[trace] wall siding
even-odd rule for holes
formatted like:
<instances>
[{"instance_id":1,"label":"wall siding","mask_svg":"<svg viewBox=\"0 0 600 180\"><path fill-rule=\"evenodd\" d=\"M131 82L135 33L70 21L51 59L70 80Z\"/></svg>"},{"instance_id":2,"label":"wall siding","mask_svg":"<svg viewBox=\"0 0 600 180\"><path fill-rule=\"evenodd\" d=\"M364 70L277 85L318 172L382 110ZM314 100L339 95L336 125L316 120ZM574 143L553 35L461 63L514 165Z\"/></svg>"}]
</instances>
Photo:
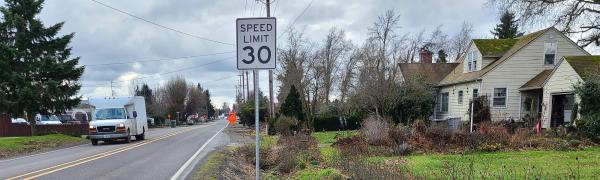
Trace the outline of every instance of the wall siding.
<instances>
[{"instance_id":1,"label":"wall siding","mask_svg":"<svg viewBox=\"0 0 600 180\"><path fill-rule=\"evenodd\" d=\"M470 83L465 83L454 85L449 86L441 87L439 92L437 96L439 100L439 98L442 93L449 92L449 103L448 112L444 113L440 112L438 106L436 106L436 119L444 119L450 117L460 117L462 121L469 121L469 115L467 114L469 107L469 103L473 95L472 92L473 89L479 89L479 82L468 82ZM463 90L463 103L458 105L458 92Z\"/></svg>"},{"instance_id":2,"label":"wall siding","mask_svg":"<svg viewBox=\"0 0 600 180\"><path fill-rule=\"evenodd\" d=\"M482 63L483 63L482 67L485 67L497 60L500 58L488 57L484 57Z\"/></svg>"},{"instance_id":3,"label":"wall siding","mask_svg":"<svg viewBox=\"0 0 600 180\"><path fill-rule=\"evenodd\" d=\"M481 91L482 95L488 95L490 98L490 107L492 101L491 97L493 88L507 87L507 107L491 107L492 120L498 121L507 118L513 118L518 119L520 116L521 95L518 89L524 84L545 69L551 69L555 67L544 65L543 56L544 58L544 42L551 40L557 40L557 53L556 62L564 56L587 55L587 54L561 35L555 30L550 30L513 55L511 58L498 66L483 77L483 86Z\"/></svg>"},{"instance_id":4,"label":"wall siding","mask_svg":"<svg viewBox=\"0 0 600 180\"><path fill-rule=\"evenodd\" d=\"M548 80L544 87L543 93L542 110L542 127L546 128L550 127L551 111L551 100L552 94L556 93L573 92L574 90L573 85L583 81L580 77L569 64L568 62L564 61L559 65L555 71ZM575 102L579 103L579 97L575 97Z\"/></svg>"}]
</instances>

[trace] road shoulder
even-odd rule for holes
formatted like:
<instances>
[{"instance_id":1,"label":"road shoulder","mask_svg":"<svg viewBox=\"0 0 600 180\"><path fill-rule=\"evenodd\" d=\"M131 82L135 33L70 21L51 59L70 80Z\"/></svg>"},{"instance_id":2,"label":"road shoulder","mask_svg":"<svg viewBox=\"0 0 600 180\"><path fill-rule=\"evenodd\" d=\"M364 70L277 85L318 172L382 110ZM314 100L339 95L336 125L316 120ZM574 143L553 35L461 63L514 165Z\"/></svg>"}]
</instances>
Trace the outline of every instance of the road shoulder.
<instances>
[{"instance_id":1,"label":"road shoulder","mask_svg":"<svg viewBox=\"0 0 600 180\"><path fill-rule=\"evenodd\" d=\"M235 179L241 177L247 177L245 172L248 170L252 171L252 168L248 169L234 165L232 164L237 164L233 153L234 153L236 149L246 144L254 142L253 136L250 135L250 130L242 125L236 124L230 126L223 131L229 138L230 143L226 146L220 148L203 157L197 165L194 172L189 174L188 179Z\"/></svg>"},{"instance_id":2,"label":"road shoulder","mask_svg":"<svg viewBox=\"0 0 600 180\"><path fill-rule=\"evenodd\" d=\"M48 135L38 136L16 137L4 137L0 138L0 162L12 159L25 157L33 155L46 153L50 152L74 147L89 143L89 141L82 137L76 137L67 135L57 134L52 134Z\"/></svg>"}]
</instances>

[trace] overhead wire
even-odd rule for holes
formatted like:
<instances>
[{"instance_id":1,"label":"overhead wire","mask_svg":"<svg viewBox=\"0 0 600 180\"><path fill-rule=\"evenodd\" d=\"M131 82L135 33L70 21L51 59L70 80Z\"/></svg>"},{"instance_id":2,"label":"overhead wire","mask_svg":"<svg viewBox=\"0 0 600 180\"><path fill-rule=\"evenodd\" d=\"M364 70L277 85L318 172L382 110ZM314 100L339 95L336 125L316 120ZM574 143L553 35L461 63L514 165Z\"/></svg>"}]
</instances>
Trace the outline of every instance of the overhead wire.
<instances>
[{"instance_id":1,"label":"overhead wire","mask_svg":"<svg viewBox=\"0 0 600 180\"><path fill-rule=\"evenodd\" d=\"M84 64L83 66L89 67L92 66L98 66L117 65L130 64L139 63L158 62L165 61L182 60L195 58L202 57L210 56L215 55L220 55L224 54L235 53L232 51L227 51L229 52L225 52L213 53L205 54L189 56L185 56L169 58L163 58L147 60L138 60L122 62L107 63L93 64Z\"/></svg>"},{"instance_id":2,"label":"overhead wire","mask_svg":"<svg viewBox=\"0 0 600 180\"><path fill-rule=\"evenodd\" d=\"M156 26L164 29L179 33L188 36L203 40L226 45L231 45L233 46L234 44L216 40L211 39L203 37L189 33L176 29L157 23L138 16L120 9L114 7L99 1L95 0L89 0L103 6L111 9L121 13L132 17L145 22Z\"/></svg>"},{"instance_id":3,"label":"overhead wire","mask_svg":"<svg viewBox=\"0 0 600 180\"><path fill-rule=\"evenodd\" d=\"M145 76L135 78L127 80L113 81L111 82L126 82L130 81L143 79L152 77L156 76L160 76L164 75L169 74L186 71L189 70L201 67L212 64L220 62L235 57L226 57L228 58L224 58L220 59L207 63L190 67L183 68L175 70L162 73ZM110 82L105 82L107 83L102 83L91 85L85 85L88 86L97 86L101 87L102 85L106 85L105 86L110 84Z\"/></svg>"},{"instance_id":4,"label":"overhead wire","mask_svg":"<svg viewBox=\"0 0 600 180\"><path fill-rule=\"evenodd\" d=\"M293 20L283 32L277 37L281 37L285 34L289 32L293 26L302 15L310 8L314 1L315 0L311 0L309 3L297 17ZM278 38L280 39L282 38Z\"/></svg>"}]
</instances>

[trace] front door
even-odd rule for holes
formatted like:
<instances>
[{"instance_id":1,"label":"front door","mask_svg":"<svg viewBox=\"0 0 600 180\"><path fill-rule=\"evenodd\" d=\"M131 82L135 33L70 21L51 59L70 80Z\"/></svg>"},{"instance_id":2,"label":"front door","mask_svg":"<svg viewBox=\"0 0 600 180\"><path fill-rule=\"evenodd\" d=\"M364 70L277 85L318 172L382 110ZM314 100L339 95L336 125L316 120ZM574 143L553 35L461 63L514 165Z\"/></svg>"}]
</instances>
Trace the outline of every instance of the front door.
<instances>
[{"instance_id":1,"label":"front door","mask_svg":"<svg viewBox=\"0 0 600 180\"><path fill-rule=\"evenodd\" d=\"M574 99L574 95L572 94L559 94L555 95L552 95L551 123L551 127L555 127L569 123L573 114L572 109L573 109Z\"/></svg>"}]
</instances>

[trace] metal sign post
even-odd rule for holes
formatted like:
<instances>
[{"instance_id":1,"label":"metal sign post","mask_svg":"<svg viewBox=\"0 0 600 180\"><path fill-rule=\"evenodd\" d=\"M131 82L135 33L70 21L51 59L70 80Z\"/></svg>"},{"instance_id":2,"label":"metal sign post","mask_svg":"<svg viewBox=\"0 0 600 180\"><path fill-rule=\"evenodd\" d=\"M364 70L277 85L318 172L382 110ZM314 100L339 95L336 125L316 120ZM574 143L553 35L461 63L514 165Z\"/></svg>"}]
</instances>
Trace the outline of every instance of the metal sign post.
<instances>
[{"instance_id":1,"label":"metal sign post","mask_svg":"<svg viewBox=\"0 0 600 180\"><path fill-rule=\"evenodd\" d=\"M260 168L259 158L260 146L260 135L259 112L259 83L258 78L260 69L276 69L276 18L238 18L236 22L237 56L237 66L238 70L253 70L254 74L254 86L255 108L255 129L256 135L255 160L256 180L259 180Z\"/></svg>"}]
</instances>

